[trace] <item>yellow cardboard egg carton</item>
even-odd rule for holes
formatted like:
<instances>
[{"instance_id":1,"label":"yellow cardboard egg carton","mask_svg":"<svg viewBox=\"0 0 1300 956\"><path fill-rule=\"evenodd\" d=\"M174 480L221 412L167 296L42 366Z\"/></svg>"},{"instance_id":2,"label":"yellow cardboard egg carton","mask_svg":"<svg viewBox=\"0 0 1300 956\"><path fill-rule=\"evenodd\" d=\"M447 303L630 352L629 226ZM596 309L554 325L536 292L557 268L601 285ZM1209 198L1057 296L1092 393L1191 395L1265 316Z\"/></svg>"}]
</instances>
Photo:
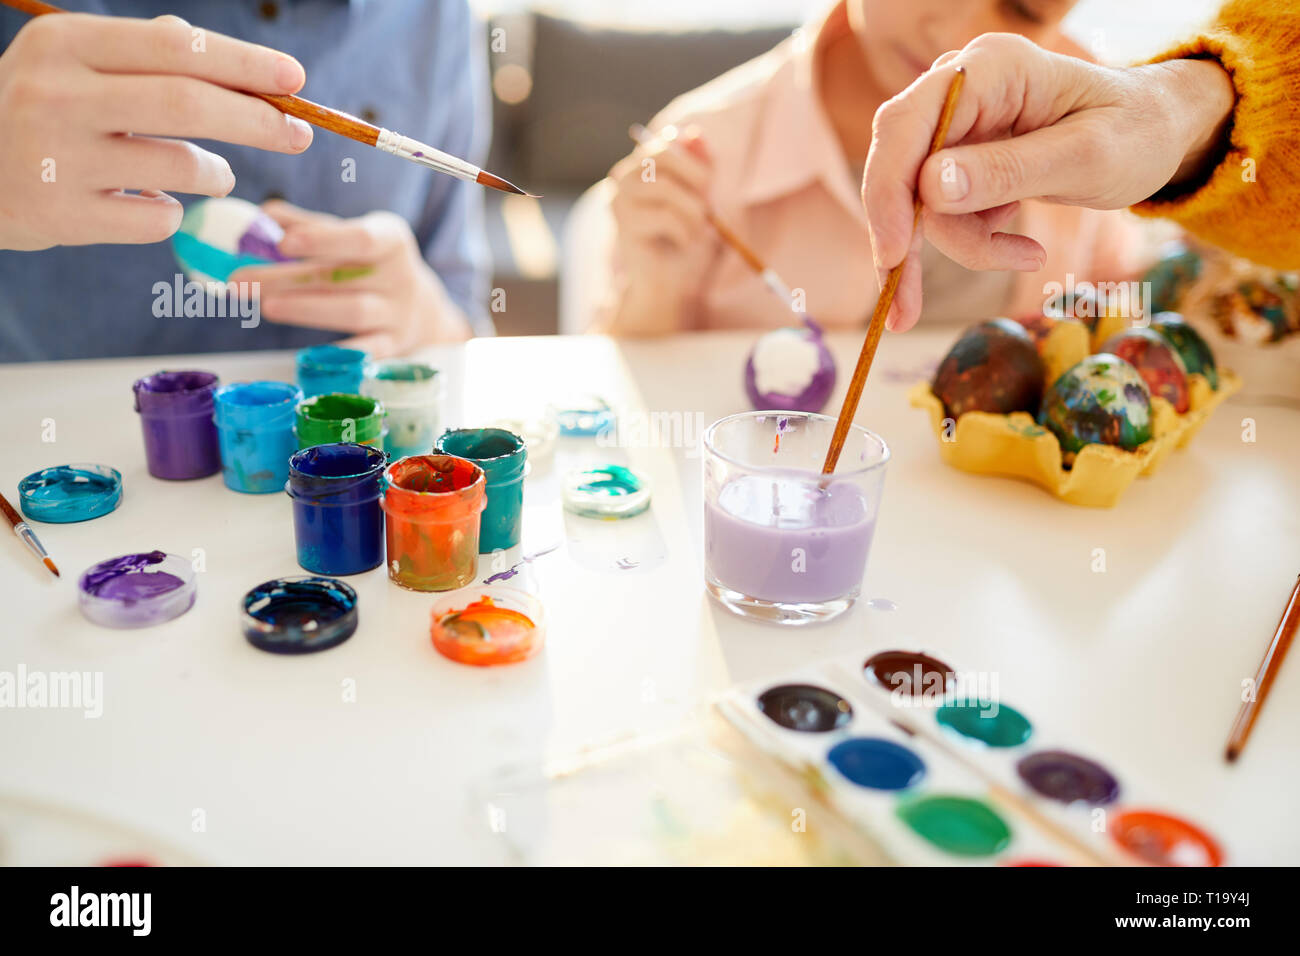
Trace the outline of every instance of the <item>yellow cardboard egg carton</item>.
<instances>
[{"instance_id":1,"label":"yellow cardboard egg carton","mask_svg":"<svg viewBox=\"0 0 1300 956\"><path fill-rule=\"evenodd\" d=\"M1219 387L1216 392L1201 374L1188 375L1189 411L1180 416L1165 399L1152 395L1152 438L1131 452L1107 444L1088 444L1079 451L1071 468L1065 468L1059 440L1025 411L1003 415L971 410L954 421L946 415L942 402L932 393L930 382L919 382L908 391L909 404L928 412L944 463L968 472L1029 480L1071 504L1094 507L1113 507L1137 475L1153 475L1170 451L1186 445L1218 406L1241 387L1241 380L1231 371L1219 370ZM1042 349L1049 384L1089 353L1086 330L1075 324L1064 324L1053 329Z\"/></svg>"}]
</instances>

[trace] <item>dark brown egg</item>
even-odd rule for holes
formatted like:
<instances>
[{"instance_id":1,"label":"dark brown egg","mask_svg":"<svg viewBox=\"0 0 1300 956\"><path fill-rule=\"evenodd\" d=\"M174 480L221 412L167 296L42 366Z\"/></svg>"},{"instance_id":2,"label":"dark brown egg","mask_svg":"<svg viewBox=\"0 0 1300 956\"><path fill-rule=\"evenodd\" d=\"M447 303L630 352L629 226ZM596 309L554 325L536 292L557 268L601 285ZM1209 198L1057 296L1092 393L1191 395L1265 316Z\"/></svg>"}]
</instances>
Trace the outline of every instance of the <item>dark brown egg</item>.
<instances>
[{"instance_id":1,"label":"dark brown egg","mask_svg":"<svg viewBox=\"0 0 1300 956\"><path fill-rule=\"evenodd\" d=\"M969 411L982 411L1004 415L1014 411L1036 412L1043 397L1045 370L1034 341L1022 326L1007 318L995 318L967 329L957 341L939 366L932 384L932 391L940 400L949 416L956 418Z\"/></svg>"}]
</instances>

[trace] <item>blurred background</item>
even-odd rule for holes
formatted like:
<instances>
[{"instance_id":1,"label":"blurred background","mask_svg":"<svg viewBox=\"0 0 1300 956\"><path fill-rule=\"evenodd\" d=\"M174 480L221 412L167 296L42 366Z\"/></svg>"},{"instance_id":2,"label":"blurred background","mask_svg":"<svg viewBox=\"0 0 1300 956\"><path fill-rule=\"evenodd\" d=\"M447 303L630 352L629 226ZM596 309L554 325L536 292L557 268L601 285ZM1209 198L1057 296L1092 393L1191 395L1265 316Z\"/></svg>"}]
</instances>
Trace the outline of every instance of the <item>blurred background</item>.
<instances>
[{"instance_id":1,"label":"blurred background","mask_svg":"<svg viewBox=\"0 0 1300 956\"><path fill-rule=\"evenodd\" d=\"M720 4L695 0L559 0L543 5L505 0L469 0L487 27L493 94L494 132L490 168L544 196L539 200L488 193L488 225L495 265L494 287L505 290L507 310L494 316L500 335L556 333L561 327L559 293L564 236L575 201L632 147L626 132L631 123L647 121L674 97L767 50L829 6L829 0L729 0ZM1218 0L1082 0L1067 19L1067 31L1104 63L1125 64L1155 53L1204 24L1218 6ZM571 262L567 267L582 270L583 262Z\"/></svg>"}]
</instances>

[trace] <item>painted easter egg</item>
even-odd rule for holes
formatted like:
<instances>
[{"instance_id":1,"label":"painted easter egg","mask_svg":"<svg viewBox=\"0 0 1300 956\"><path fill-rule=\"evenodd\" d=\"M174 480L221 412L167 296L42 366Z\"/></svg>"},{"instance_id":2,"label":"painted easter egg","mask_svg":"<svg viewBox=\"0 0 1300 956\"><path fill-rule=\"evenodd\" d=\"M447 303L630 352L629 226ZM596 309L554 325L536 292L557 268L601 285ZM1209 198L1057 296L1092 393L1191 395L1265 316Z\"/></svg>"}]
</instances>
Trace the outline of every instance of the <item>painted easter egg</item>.
<instances>
[{"instance_id":1,"label":"painted easter egg","mask_svg":"<svg viewBox=\"0 0 1300 956\"><path fill-rule=\"evenodd\" d=\"M1108 353L1099 353L1087 357L1061 375L1047 391L1038 418L1039 423L1053 432L1059 439L1065 463L1072 464L1074 456L1087 444L1102 443L1132 450L1152 438L1150 394L1146 384L1136 369L1123 359Z\"/></svg>"},{"instance_id":2,"label":"painted easter egg","mask_svg":"<svg viewBox=\"0 0 1300 956\"><path fill-rule=\"evenodd\" d=\"M200 283L227 281L232 272L242 267L288 260L276 248L284 235L282 228L253 203L232 197L200 200L187 208L178 231L172 238L173 252L187 278Z\"/></svg>"},{"instance_id":3,"label":"painted easter egg","mask_svg":"<svg viewBox=\"0 0 1300 956\"><path fill-rule=\"evenodd\" d=\"M1081 285L1078 289L1071 288L1048 299L1043 308L1044 315L1050 317L1076 319L1084 324L1090 332L1094 331L1106 306L1099 298L1094 288L1089 285Z\"/></svg>"},{"instance_id":4,"label":"painted easter egg","mask_svg":"<svg viewBox=\"0 0 1300 956\"><path fill-rule=\"evenodd\" d=\"M1216 297L1213 308L1214 313L1225 333L1232 337L1254 344L1278 341L1290 333L1300 318L1295 311L1295 292L1283 281L1270 283L1254 279L1247 279L1228 292Z\"/></svg>"},{"instance_id":5,"label":"painted easter egg","mask_svg":"<svg viewBox=\"0 0 1300 956\"><path fill-rule=\"evenodd\" d=\"M1214 356L1208 344L1185 320L1180 313L1172 312L1162 312L1152 316L1151 327L1169 342L1178 353L1188 374L1201 374L1206 378L1212 389L1218 390L1219 382Z\"/></svg>"},{"instance_id":6,"label":"painted easter egg","mask_svg":"<svg viewBox=\"0 0 1300 956\"><path fill-rule=\"evenodd\" d=\"M815 413L821 411L828 401L836 383L836 370L833 358L824 342L820 326L810 318L804 316L804 326L776 329L761 336L749 354L745 368L744 381L747 395L755 410L795 410Z\"/></svg>"},{"instance_id":7,"label":"painted easter egg","mask_svg":"<svg viewBox=\"0 0 1300 956\"><path fill-rule=\"evenodd\" d=\"M932 384L932 393L943 402L947 414L955 418L969 411L982 411L1004 415L1014 411L1035 411L1042 397L1045 374L1044 366L1033 339L1020 324L1005 318L996 318L978 324L966 330L952 347L939 366Z\"/></svg>"},{"instance_id":8,"label":"painted easter egg","mask_svg":"<svg viewBox=\"0 0 1300 956\"><path fill-rule=\"evenodd\" d=\"M1110 337L1100 351L1116 355L1130 363L1138 372L1146 383L1152 395L1159 396L1169 402L1180 415L1189 409L1189 395L1185 367L1177 352L1160 334L1148 328L1132 328Z\"/></svg>"},{"instance_id":9,"label":"painted easter egg","mask_svg":"<svg viewBox=\"0 0 1300 956\"><path fill-rule=\"evenodd\" d=\"M1167 245L1162 251L1161 258L1147 271L1142 282L1149 283L1151 312L1173 311L1178 307L1183 295L1200 275L1202 262L1201 256L1184 242L1176 241Z\"/></svg>"}]
</instances>

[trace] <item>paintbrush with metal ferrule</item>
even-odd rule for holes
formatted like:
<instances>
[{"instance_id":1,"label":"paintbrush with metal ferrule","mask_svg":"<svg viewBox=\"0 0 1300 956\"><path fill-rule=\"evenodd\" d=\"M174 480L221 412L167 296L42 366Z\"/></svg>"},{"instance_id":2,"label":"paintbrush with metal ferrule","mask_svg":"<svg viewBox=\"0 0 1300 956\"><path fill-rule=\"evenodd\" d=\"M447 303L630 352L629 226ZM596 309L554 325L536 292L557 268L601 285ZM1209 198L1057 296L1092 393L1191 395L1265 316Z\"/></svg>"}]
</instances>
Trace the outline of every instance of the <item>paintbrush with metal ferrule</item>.
<instances>
[{"instance_id":1,"label":"paintbrush with metal ferrule","mask_svg":"<svg viewBox=\"0 0 1300 956\"><path fill-rule=\"evenodd\" d=\"M57 567L31 528L25 520L12 506L4 496L0 493L0 508L11 525L16 536L23 540L28 547L57 578L61 576Z\"/></svg>"},{"instance_id":2,"label":"paintbrush with metal ferrule","mask_svg":"<svg viewBox=\"0 0 1300 956\"><path fill-rule=\"evenodd\" d=\"M263 100L282 112L321 128L445 174L507 193L533 196L508 181L459 158L404 135L373 125L351 115L294 95L281 95L244 91L249 95ZM40 0L0 0L0 5L5 5L32 16L69 12Z\"/></svg>"},{"instance_id":3,"label":"paintbrush with metal ferrule","mask_svg":"<svg viewBox=\"0 0 1300 956\"><path fill-rule=\"evenodd\" d=\"M742 258L769 290L782 300L795 313L808 319L796 306L792 289L783 281L777 272L764 262L756 252L710 210L705 209L705 219L727 244ZM629 137L641 147L648 147L663 136L650 132L643 124L633 124L629 129Z\"/></svg>"}]
</instances>

